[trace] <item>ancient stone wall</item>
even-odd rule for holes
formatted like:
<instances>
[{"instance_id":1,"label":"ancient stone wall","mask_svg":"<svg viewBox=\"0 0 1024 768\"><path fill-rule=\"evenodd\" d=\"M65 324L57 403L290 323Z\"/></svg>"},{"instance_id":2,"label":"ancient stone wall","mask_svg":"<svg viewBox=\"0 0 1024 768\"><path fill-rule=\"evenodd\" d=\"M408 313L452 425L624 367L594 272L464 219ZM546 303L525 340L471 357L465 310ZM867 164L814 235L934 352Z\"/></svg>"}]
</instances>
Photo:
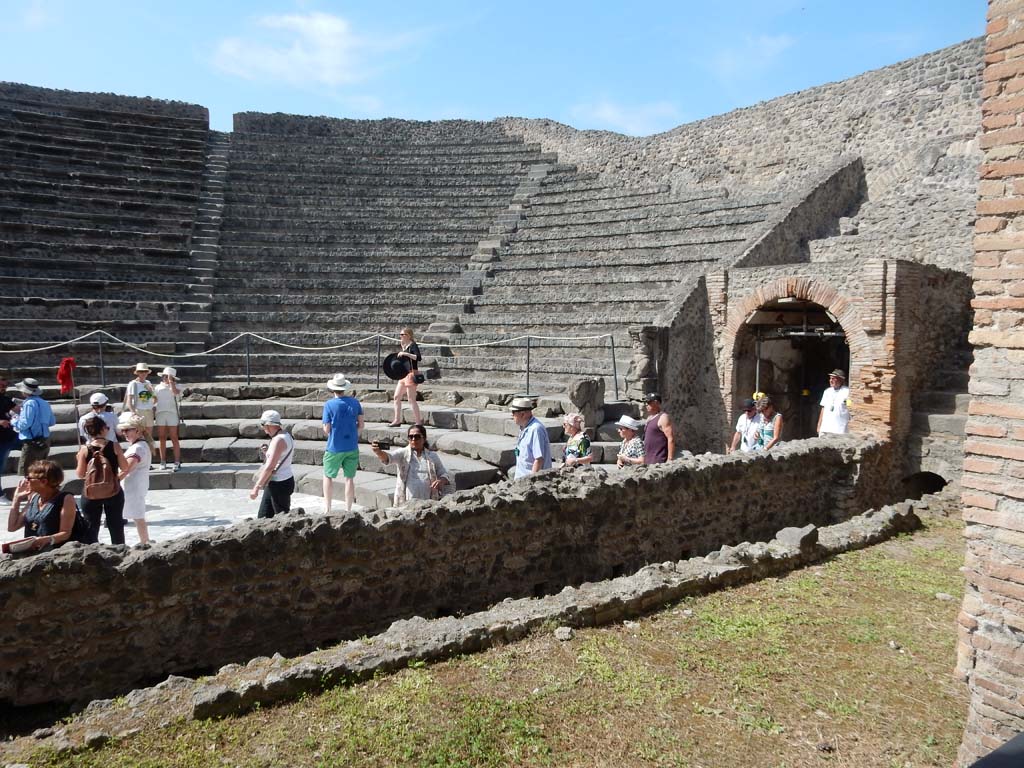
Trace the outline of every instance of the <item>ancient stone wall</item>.
<instances>
[{"instance_id":1,"label":"ancient stone wall","mask_svg":"<svg viewBox=\"0 0 1024 768\"><path fill-rule=\"evenodd\" d=\"M176 101L161 100L148 97L135 97L106 93L96 93L44 88L9 82L0 82L0 100L6 99L35 102L41 105L51 105L56 108L68 107L127 112L194 119L209 122L209 113L207 108L199 105Z\"/></svg>"},{"instance_id":2,"label":"ancient stone wall","mask_svg":"<svg viewBox=\"0 0 1024 768\"><path fill-rule=\"evenodd\" d=\"M889 501L889 446L844 439L787 444L770 456L715 456L609 474L597 467L576 472L549 472L528 480L464 491L438 504L423 503L371 523L360 517L287 517L253 522L137 551L69 545L55 552L0 563L0 672L0 702L17 705L109 695L173 672L201 670L276 652L291 654L380 630L397 618L481 609L505 598L558 592L562 587L630 572L648 563L679 560L743 541L769 540L783 526L826 525Z\"/></svg>"},{"instance_id":3,"label":"ancient stone wall","mask_svg":"<svg viewBox=\"0 0 1024 768\"><path fill-rule=\"evenodd\" d=\"M871 244L876 252L888 236L899 242L899 253L870 253L876 257L910 258L966 270L970 262L970 231L979 154L977 144L982 59L981 40L969 41L840 82L831 83L688 124L655 136L634 138L603 131L580 131L552 121L505 118L499 121L509 133L559 153L559 160L636 185L667 181L677 188L712 185L735 189L783 191L843 156L863 157L869 195L861 211L862 230L880 238Z\"/></svg>"},{"instance_id":4,"label":"ancient stone wall","mask_svg":"<svg viewBox=\"0 0 1024 768\"><path fill-rule=\"evenodd\" d=\"M974 260L974 329L969 337L975 348L970 383L971 398L966 433L962 498L967 539L965 599L959 619L958 672L968 683L971 699L959 761L964 767L1024 729L1020 697L1024 682L1024 446L1024 217L1024 95L1024 4L1018 0L990 0L989 7L981 145L985 156L981 169Z\"/></svg>"}]
</instances>

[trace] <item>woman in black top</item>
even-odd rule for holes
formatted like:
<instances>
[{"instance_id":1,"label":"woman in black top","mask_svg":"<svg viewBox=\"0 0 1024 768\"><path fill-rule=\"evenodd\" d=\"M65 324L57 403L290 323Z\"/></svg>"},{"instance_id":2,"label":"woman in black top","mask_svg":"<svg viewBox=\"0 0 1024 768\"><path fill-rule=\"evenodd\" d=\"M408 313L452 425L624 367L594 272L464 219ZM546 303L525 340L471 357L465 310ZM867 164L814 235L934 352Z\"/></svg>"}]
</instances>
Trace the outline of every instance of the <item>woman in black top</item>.
<instances>
[{"instance_id":1,"label":"woman in black top","mask_svg":"<svg viewBox=\"0 0 1024 768\"><path fill-rule=\"evenodd\" d=\"M116 480L118 472L127 470L128 462L118 442L108 439L109 426L100 416L85 420L83 427L90 440L79 449L77 456L76 473L79 478L86 479L89 462L95 452L102 452L111 466L117 490L112 494L101 498L87 498L84 488L82 496L82 512L89 521L91 530L91 543L97 543L101 518L105 514L106 524L112 544L125 544L123 509L125 501L124 493L119 481Z\"/></svg>"},{"instance_id":2,"label":"woman in black top","mask_svg":"<svg viewBox=\"0 0 1024 768\"><path fill-rule=\"evenodd\" d=\"M77 513L73 494L60 491L64 476L61 467L53 461L41 460L32 463L27 470L27 477L21 480L15 492L8 520L8 531L12 532L24 526L26 538L35 537L32 549L37 550L62 544L71 538Z\"/></svg>"},{"instance_id":3,"label":"woman in black top","mask_svg":"<svg viewBox=\"0 0 1024 768\"><path fill-rule=\"evenodd\" d=\"M404 358L410 367L409 373L397 383L394 394L394 418L391 427L399 427L402 422L401 412L403 395L407 395L416 425L423 425L417 398L417 386L416 377L418 373L418 364L422 357L418 346L415 342L412 329L407 327L402 329L400 336L401 351L397 354L400 358Z\"/></svg>"}]
</instances>

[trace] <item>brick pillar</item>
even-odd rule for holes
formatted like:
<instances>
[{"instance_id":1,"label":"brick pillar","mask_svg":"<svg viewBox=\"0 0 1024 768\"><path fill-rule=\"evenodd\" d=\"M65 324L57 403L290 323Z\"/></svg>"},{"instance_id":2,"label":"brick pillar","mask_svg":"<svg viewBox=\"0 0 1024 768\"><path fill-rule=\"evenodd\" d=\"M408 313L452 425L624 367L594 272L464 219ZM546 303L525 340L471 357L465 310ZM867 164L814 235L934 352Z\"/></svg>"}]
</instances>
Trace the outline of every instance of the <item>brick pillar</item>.
<instances>
[{"instance_id":1,"label":"brick pillar","mask_svg":"<svg viewBox=\"0 0 1024 768\"><path fill-rule=\"evenodd\" d=\"M969 337L976 350L970 381L971 400L966 431L962 498L967 540L965 598L958 621L957 673L967 682L972 697L958 763L965 767L1024 729L1024 0L990 0L984 78L981 146L984 152L977 212L974 271L974 329Z\"/></svg>"}]
</instances>

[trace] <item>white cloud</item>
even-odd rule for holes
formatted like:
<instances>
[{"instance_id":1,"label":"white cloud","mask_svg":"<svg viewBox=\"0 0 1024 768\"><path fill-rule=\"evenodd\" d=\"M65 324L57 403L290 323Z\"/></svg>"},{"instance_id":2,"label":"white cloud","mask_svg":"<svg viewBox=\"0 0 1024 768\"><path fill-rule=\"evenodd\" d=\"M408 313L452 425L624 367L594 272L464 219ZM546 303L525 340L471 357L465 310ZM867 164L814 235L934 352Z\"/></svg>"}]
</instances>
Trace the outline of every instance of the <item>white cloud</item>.
<instances>
[{"instance_id":1,"label":"white cloud","mask_svg":"<svg viewBox=\"0 0 1024 768\"><path fill-rule=\"evenodd\" d=\"M607 99L602 99L594 102L577 104L570 109L573 123L578 127L584 129L600 128L636 136L643 136L670 129L683 121L678 109L670 102L662 101L636 105L619 104Z\"/></svg>"},{"instance_id":2,"label":"white cloud","mask_svg":"<svg viewBox=\"0 0 1024 768\"><path fill-rule=\"evenodd\" d=\"M399 35L394 37L373 39L357 35L345 18L327 13L314 11L306 14L270 15L256 19L254 32L246 37L228 37L218 43L213 58L214 65L223 72L249 80L279 82L300 86L324 86L335 88L351 85L366 80L374 71L373 58L382 52L405 47L414 39L415 35Z\"/></svg>"},{"instance_id":3,"label":"white cloud","mask_svg":"<svg viewBox=\"0 0 1024 768\"><path fill-rule=\"evenodd\" d=\"M796 39L789 35L770 35L746 36L743 44L720 49L711 55L709 66L712 72L722 80L739 80L757 74L773 65L784 52L795 44Z\"/></svg>"}]
</instances>

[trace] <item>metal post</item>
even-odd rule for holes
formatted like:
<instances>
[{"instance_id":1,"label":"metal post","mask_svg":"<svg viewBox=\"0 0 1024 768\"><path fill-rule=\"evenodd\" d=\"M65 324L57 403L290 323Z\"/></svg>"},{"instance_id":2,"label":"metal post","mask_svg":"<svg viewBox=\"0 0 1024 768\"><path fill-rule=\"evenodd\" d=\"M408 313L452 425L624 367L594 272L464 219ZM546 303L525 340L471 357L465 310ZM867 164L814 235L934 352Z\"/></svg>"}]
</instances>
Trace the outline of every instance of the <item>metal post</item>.
<instances>
[{"instance_id":1,"label":"metal post","mask_svg":"<svg viewBox=\"0 0 1024 768\"><path fill-rule=\"evenodd\" d=\"M377 359L376 370L376 389L380 390L381 361L381 338L380 334L377 334L376 339L376 355Z\"/></svg>"},{"instance_id":2,"label":"metal post","mask_svg":"<svg viewBox=\"0 0 1024 768\"><path fill-rule=\"evenodd\" d=\"M246 358L245 362L246 378L247 385L251 385L251 336L247 333L245 337L245 354Z\"/></svg>"},{"instance_id":3,"label":"metal post","mask_svg":"<svg viewBox=\"0 0 1024 768\"><path fill-rule=\"evenodd\" d=\"M107 384L106 379L103 352L103 339L102 335L98 335L98 358L100 370L100 382L102 387L106 387Z\"/></svg>"},{"instance_id":4,"label":"metal post","mask_svg":"<svg viewBox=\"0 0 1024 768\"><path fill-rule=\"evenodd\" d=\"M761 336L760 327L758 327L756 332L755 361L755 392L760 392L760 373L761 351Z\"/></svg>"},{"instance_id":5,"label":"metal post","mask_svg":"<svg viewBox=\"0 0 1024 768\"><path fill-rule=\"evenodd\" d=\"M614 336L610 334L609 336L611 348L613 375L613 381L615 401L619 401L619 393L617 373L617 366L615 349Z\"/></svg>"},{"instance_id":6,"label":"metal post","mask_svg":"<svg viewBox=\"0 0 1024 768\"><path fill-rule=\"evenodd\" d=\"M526 393L528 396L531 392L530 387L530 375L531 353L531 337L527 334L526 341Z\"/></svg>"}]
</instances>

